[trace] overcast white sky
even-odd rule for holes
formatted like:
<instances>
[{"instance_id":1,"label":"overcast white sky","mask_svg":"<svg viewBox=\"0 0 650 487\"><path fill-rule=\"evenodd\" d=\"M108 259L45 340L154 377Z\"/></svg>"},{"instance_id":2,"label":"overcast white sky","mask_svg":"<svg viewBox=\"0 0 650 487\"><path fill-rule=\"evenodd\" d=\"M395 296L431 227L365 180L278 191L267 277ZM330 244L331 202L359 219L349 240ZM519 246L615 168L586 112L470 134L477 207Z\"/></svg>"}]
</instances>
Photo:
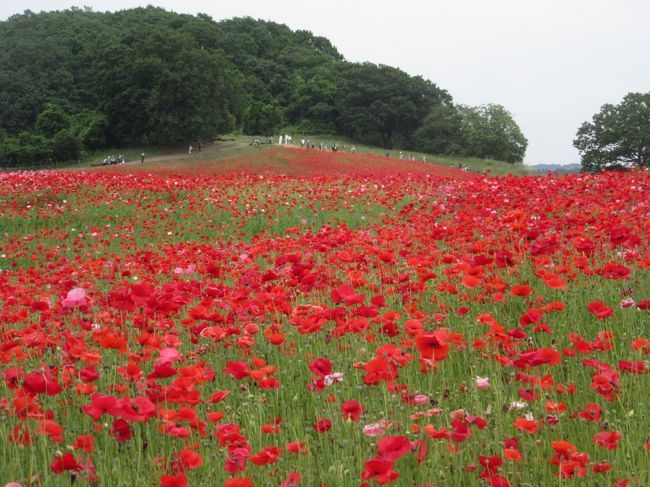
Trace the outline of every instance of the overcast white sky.
<instances>
[{"instance_id":1,"label":"overcast white sky","mask_svg":"<svg viewBox=\"0 0 650 487\"><path fill-rule=\"evenodd\" d=\"M205 13L218 20L242 15L284 23L293 29L306 29L328 38L348 60L380 63L398 67L413 75L422 75L450 92L456 103L475 105L487 103L502 104L511 112L529 141L526 162L530 164L580 162L572 144L577 128L596 113L604 103L618 103L627 92L650 92L650 0L644 0L373 0L332 0L316 2L309 0L168 0L164 1L116 0L4 0L0 5L0 21L28 9L34 12L65 9L73 6L88 6L97 11L112 11L150 4L183 13Z\"/></svg>"}]
</instances>

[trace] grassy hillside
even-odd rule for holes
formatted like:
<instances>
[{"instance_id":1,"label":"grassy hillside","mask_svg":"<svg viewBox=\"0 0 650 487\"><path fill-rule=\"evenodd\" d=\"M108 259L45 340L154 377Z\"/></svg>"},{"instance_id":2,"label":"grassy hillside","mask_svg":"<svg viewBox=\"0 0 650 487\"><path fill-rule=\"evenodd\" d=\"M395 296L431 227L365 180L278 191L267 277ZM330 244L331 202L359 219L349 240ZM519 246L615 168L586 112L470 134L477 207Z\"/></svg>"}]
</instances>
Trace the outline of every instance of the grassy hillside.
<instances>
[{"instance_id":1,"label":"grassy hillside","mask_svg":"<svg viewBox=\"0 0 650 487\"><path fill-rule=\"evenodd\" d=\"M189 163L203 163L216 162L232 158L238 158L256 155L258 164L270 163L270 154L265 150L269 148L266 138L258 138L262 143L256 146L251 146L252 137L244 135L232 134L223 137L224 140L204 146L200 153L195 146L191 157L187 152L188 148L184 146L175 149L151 148L123 150L117 149L92 153L83 159L82 166L94 164L110 154L117 155L123 151L129 161L139 161L139 155L143 150L146 155L144 167L163 166L171 168ZM301 135L293 137L292 145L283 147L299 148L301 144L301 139L312 141L317 147L321 142L329 147L336 143L341 149L337 154L349 153L353 146L357 153L365 153L388 157L392 164L406 163L411 155L415 160L450 168L466 167L470 172L494 175L530 175L529 169L522 164L513 164L476 158L433 155L419 152L402 151L395 149L389 150L359 143L351 139L333 135ZM277 147L277 138L273 138L273 147ZM403 157L400 161L400 151ZM316 147L315 151L320 152Z\"/></svg>"}]
</instances>

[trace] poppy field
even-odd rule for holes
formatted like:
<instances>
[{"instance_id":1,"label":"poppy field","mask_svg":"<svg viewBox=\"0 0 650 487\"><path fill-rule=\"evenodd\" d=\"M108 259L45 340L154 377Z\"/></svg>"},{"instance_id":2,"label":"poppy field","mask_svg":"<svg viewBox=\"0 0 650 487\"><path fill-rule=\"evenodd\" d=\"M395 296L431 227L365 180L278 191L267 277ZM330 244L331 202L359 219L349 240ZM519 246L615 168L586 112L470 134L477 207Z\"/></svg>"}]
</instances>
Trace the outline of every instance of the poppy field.
<instances>
[{"instance_id":1,"label":"poppy field","mask_svg":"<svg viewBox=\"0 0 650 487\"><path fill-rule=\"evenodd\" d=\"M650 486L650 246L650 175L647 171L542 177L495 177L370 155L277 150L219 163L168 167L124 166L113 170L0 173L0 485L228 486L536 486L543 485Z\"/></svg>"}]
</instances>

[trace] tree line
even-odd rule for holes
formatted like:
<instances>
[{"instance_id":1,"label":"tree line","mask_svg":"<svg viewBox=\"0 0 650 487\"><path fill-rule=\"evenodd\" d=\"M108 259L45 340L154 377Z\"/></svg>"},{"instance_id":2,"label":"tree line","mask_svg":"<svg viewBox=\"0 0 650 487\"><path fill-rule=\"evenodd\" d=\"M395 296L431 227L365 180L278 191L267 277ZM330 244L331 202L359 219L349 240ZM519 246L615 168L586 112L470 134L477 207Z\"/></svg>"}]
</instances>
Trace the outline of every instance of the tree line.
<instances>
[{"instance_id":1,"label":"tree line","mask_svg":"<svg viewBox=\"0 0 650 487\"><path fill-rule=\"evenodd\" d=\"M578 130L574 144L580 153L583 172L597 172L603 170L626 170L632 167L645 168L650 168L650 92L645 93L628 93L619 104L604 104L598 113L593 116L591 121L584 122Z\"/></svg>"},{"instance_id":2,"label":"tree line","mask_svg":"<svg viewBox=\"0 0 650 487\"><path fill-rule=\"evenodd\" d=\"M221 134L239 130L246 134L267 136L288 131L309 134L337 134L380 147L497 159L513 163L522 161L528 143L509 111L497 104L471 107L454 104L451 94L430 81L390 66L347 62L329 40L304 30L292 31L285 25L242 17L218 22L205 15L182 15L149 6L112 13L73 8L69 10L35 14L28 11L0 23L0 164L18 165L31 162L75 160L84 151L113 147L180 144L195 140L210 140Z\"/></svg>"}]
</instances>

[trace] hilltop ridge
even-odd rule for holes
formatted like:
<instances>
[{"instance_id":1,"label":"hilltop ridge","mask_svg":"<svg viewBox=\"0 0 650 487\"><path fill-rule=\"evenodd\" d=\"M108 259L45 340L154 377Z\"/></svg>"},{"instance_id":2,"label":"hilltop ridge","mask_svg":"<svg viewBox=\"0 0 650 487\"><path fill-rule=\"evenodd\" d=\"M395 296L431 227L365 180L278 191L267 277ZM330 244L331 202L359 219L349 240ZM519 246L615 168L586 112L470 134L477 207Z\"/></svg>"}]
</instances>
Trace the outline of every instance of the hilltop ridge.
<instances>
[{"instance_id":1,"label":"hilltop ridge","mask_svg":"<svg viewBox=\"0 0 650 487\"><path fill-rule=\"evenodd\" d=\"M38 161L66 161L79 159L82 152L108 147L167 146L212 140L220 134L238 131L251 135L269 136L289 131L317 134L336 134L376 146L441 154L479 157L510 162L522 161L527 142L509 111L498 105L467 107L454 104L451 94L433 82L389 66L348 62L329 40L305 30L292 30L285 25L246 17L216 22L208 16L179 14L152 6L110 13L74 8L68 10L35 14L29 11L0 23L0 109L0 165L17 165Z\"/></svg>"}]
</instances>

